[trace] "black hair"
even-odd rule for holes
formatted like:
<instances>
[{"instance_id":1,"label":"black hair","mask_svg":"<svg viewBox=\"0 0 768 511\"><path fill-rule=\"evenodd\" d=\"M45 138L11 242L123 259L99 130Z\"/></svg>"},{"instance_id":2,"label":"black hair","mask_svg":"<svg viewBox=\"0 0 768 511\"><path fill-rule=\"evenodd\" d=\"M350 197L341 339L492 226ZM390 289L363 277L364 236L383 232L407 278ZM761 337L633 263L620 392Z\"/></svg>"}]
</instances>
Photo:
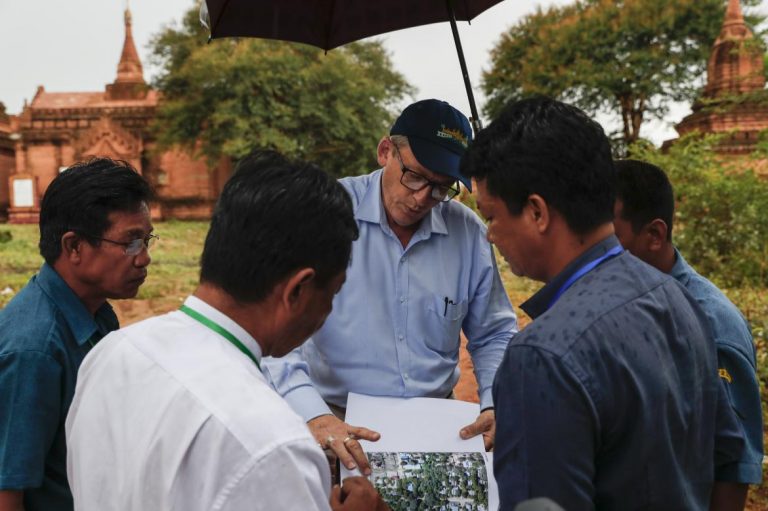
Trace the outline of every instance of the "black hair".
<instances>
[{"instance_id":1,"label":"black hair","mask_svg":"<svg viewBox=\"0 0 768 511\"><path fill-rule=\"evenodd\" d=\"M549 98L539 97L512 103L485 129L480 132L461 160L461 173L485 181L489 193L503 200L511 214L519 216L530 194L541 195L548 205L560 213L571 230L578 234L585 234L604 223L612 221L614 201L614 172L610 143L601 126L577 108Z\"/></svg>"},{"instance_id":2,"label":"black hair","mask_svg":"<svg viewBox=\"0 0 768 511\"><path fill-rule=\"evenodd\" d=\"M61 255L61 238L66 232L74 231L94 246L98 244L97 237L101 237L111 226L109 215L116 211L136 212L143 204L147 204L152 196L151 188L145 179L127 162L105 158L95 158L84 162L77 163L60 173L50 184L46 190L41 203L39 222L40 237L39 246L40 253L49 265L53 265Z\"/></svg>"},{"instance_id":3,"label":"black hair","mask_svg":"<svg viewBox=\"0 0 768 511\"><path fill-rule=\"evenodd\" d=\"M224 188L216 206L205 242L201 266L201 282L214 284L241 303L254 303L263 300L278 282L300 268L313 268L316 272L317 285L322 287L347 267L351 253L351 244L359 236L349 195L339 183L313 164L290 160L273 151L257 151L241 160Z\"/></svg>"},{"instance_id":4,"label":"black hair","mask_svg":"<svg viewBox=\"0 0 768 511\"><path fill-rule=\"evenodd\" d=\"M629 221L635 233L639 233L643 227L655 219L662 219L667 225L667 240L671 242L674 212L674 195L672 186L667 176L662 169L650 163L629 159L615 161L617 181L617 199L621 200L623 205L621 213L622 219Z\"/></svg>"}]
</instances>

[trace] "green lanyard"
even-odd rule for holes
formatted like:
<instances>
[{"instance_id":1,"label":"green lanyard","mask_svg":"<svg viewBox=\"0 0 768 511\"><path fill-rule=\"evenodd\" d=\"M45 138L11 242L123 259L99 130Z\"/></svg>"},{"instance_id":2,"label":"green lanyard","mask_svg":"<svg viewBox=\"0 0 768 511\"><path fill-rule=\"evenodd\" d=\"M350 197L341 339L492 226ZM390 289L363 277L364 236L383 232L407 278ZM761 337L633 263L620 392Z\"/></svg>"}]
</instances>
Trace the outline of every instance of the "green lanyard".
<instances>
[{"instance_id":1,"label":"green lanyard","mask_svg":"<svg viewBox=\"0 0 768 511\"><path fill-rule=\"evenodd\" d=\"M181 311L210 329L224 337L255 363L261 373L261 368L259 362L256 358L246 346L236 338L233 334L217 323L196 311L183 304L180 308Z\"/></svg>"}]
</instances>

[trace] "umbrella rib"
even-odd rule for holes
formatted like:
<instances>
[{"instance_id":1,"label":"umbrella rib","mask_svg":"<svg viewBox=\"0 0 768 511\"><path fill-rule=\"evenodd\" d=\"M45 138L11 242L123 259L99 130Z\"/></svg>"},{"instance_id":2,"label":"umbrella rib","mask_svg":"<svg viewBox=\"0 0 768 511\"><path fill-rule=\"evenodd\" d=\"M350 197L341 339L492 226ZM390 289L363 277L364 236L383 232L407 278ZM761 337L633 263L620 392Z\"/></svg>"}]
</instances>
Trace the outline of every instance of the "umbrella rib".
<instances>
[{"instance_id":1,"label":"umbrella rib","mask_svg":"<svg viewBox=\"0 0 768 511\"><path fill-rule=\"evenodd\" d=\"M212 37L215 32L217 27L226 9L229 2L229 0L224 0L224 2L222 6L218 16L214 23L212 23L211 30L211 35Z\"/></svg>"},{"instance_id":2,"label":"umbrella rib","mask_svg":"<svg viewBox=\"0 0 768 511\"><path fill-rule=\"evenodd\" d=\"M324 50L327 52L330 46L330 40L332 29L333 21L335 13L336 0L331 0L331 4L328 23L326 25L326 29Z\"/></svg>"}]
</instances>

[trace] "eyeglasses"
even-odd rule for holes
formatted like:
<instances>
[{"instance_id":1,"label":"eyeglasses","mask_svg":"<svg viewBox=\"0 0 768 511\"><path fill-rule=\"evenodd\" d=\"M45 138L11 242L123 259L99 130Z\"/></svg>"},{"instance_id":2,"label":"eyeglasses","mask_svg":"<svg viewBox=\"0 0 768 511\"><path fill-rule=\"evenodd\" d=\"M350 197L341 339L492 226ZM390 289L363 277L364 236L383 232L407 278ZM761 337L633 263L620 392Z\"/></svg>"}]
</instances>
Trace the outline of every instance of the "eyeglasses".
<instances>
[{"instance_id":1,"label":"eyeglasses","mask_svg":"<svg viewBox=\"0 0 768 511\"><path fill-rule=\"evenodd\" d=\"M120 242L105 238L88 235L85 235L90 238L122 246L124 249L125 256L135 256L141 253L144 248L146 248L148 252L155 244L159 237L158 235L151 234L141 238L137 238L128 242Z\"/></svg>"},{"instance_id":2,"label":"eyeglasses","mask_svg":"<svg viewBox=\"0 0 768 511\"><path fill-rule=\"evenodd\" d=\"M401 167L402 173L400 183L407 188L413 191L419 191L428 186L431 186L430 196L433 200L446 202L452 199L460 193L457 181L450 184L443 184L429 180L424 176L408 168L404 164L398 148L396 144L392 143Z\"/></svg>"}]
</instances>

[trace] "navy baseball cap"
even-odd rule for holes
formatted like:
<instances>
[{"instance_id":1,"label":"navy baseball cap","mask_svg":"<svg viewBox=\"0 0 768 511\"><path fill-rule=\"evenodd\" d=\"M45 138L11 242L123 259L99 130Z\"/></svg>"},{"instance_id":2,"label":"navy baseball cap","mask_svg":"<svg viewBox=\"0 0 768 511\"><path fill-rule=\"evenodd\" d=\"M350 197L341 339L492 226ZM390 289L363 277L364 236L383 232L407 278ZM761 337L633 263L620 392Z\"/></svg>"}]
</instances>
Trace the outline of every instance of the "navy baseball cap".
<instances>
[{"instance_id":1,"label":"navy baseball cap","mask_svg":"<svg viewBox=\"0 0 768 511\"><path fill-rule=\"evenodd\" d=\"M463 114L446 102L435 99L429 99L413 103L404 110L395 122L390 131L390 135L402 135L407 137L412 152L420 164L433 172L449 176L461 181L471 192L471 180L459 172L460 160L472 139L472 133L469 121Z\"/></svg>"}]
</instances>

